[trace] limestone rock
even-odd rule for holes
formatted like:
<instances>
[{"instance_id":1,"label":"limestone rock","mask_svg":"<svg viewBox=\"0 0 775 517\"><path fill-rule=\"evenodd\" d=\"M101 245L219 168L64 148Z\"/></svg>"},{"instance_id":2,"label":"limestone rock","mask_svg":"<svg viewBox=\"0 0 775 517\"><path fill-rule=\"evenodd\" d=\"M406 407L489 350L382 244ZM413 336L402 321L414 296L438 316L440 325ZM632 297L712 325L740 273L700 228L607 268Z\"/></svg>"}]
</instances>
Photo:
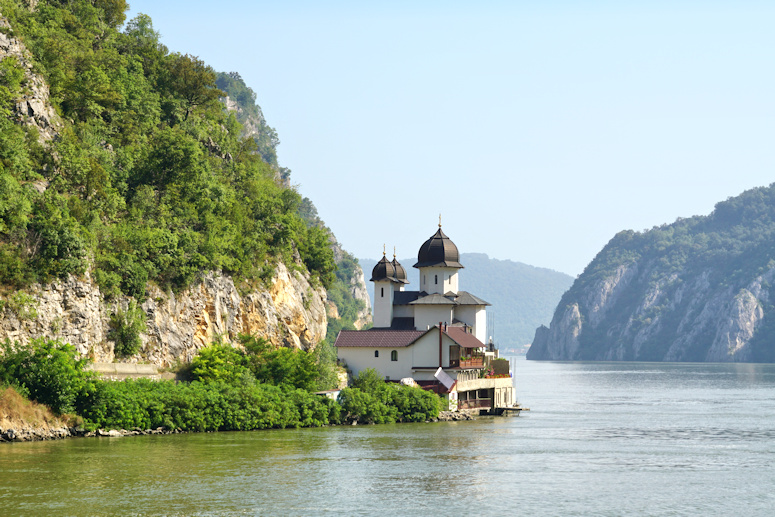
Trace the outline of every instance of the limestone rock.
<instances>
[{"instance_id":1,"label":"limestone rock","mask_svg":"<svg viewBox=\"0 0 775 517\"><path fill-rule=\"evenodd\" d=\"M354 299L363 301L364 307L358 314L357 320L355 321L354 326L359 330L372 323L371 306L370 299L365 281L365 277L361 267L357 265L354 276L350 279L350 291Z\"/></svg>"},{"instance_id":2,"label":"limestone rock","mask_svg":"<svg viewBox=\"0 0 775 517\"><path fill-rule=\"evenodd\" d=\"M49 99L49 87L40 75L33 71L33 63L31 54L21 42L12 35L8 21L0 15L0 46L0 60L9 57L15 57L24 70L25 80L23 84L24 92L17 101L13 111L14 116L18 122L37 128L39 133L39 142L44 143L57 138L61 123Z\"/></svg>"},{"instance_id":3,"label":"limestone rock","mask_svg":"<svg viewBox=\"0 0 775 517\"><path fill-rule=\"evenodd\" d=\"M219 338L228 343L236 344L239 335L248 333L265 338L275 345L309 349L325 338L327 325L325 288L313 286L306 275L278 263L268 288L240 295L231 278L215 273L204 274L198 283L179 293L166 293L154 286L149 286L147 300L141 305L147 316L147 332L141 336L143 344L141 351L126 362L145 362L164 367L191 360L199 349ZM119 308L126 309L128 299L107 302L103 298L98 287L87 273L83 278L70 277L44 285L35 285L28 291L35 301L35 312L23 318L7 307L0 314L0 338L25 343L37 337L57 338L74 345L80 354L91 356L95 361L110 363L115 359L113 343L108 338L110 314Z\"/></svg>"},{"instance_id":4,"label":"limestone rock","mask_svg":"<svg viewBox=\"0 0 775 517\"><path fill-rule=\"evenodd\" d=\"M659 264L654 262L622 266L584 291L577 302L558 307L550 326L538 328L527 359L564 360L632 360L746 362L754 360L750 343L765 317L765 307L770 303L770 287L775 277L775 266L743 284L711 282L712 270L682 276L681 272L659 276ZM585 333L588 337L586 347L583 340ZM618 316L610 316L616 309Z\"/></svg>"}]
</instances>

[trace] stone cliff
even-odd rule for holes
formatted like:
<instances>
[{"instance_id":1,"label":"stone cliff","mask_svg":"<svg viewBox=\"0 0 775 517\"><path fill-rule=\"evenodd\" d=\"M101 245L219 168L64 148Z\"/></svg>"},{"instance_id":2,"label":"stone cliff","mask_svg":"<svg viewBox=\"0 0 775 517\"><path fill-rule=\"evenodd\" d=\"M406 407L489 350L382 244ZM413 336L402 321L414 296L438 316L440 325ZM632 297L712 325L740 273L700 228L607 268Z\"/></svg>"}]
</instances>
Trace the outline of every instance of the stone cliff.
<instances>
[{"instance_id":1,"label":"stone cliff","mask_svg":"<svg viewBox=\"0 0 775 517\"><path fill-rule=\"evenodd\" d=\"M16 58L19 64L24 71L24 92L17 100L13 110L13 115L17 122L37 128L40 142L44 143L52 140L57 136L61 123L49 100L49 88L41 76L33 71L33 59L26 47L11 33L11 28L7 20L0 13L0 60L10 57Z\"/></svg>"},{"instance_id":2,"label":"stone cliff","mask_svg":"<svg viewBox=\"0 0 775 517\"><path fill-rule=\"evenodd\" d=\"M775 362L775 249L772 245L775 225L775 190L774 186L756 189L718 204L712 215L683 220L644 232L620 232L597 256L563 297L549 326L538 328L527 359L552 360L609 360L735 362Z\"/></svg>"},{"instance_id":3,"label":"stone cliff","mask_svg":"<svg viewBox=\"0 0 775 517\"><path fill-rule=\"evenodd\" d=\"M197 351L219 336L226 342L235 343L239 334L251 334L264 337L276 345L310 349L325 337L327 323L326 310L326 291L321 287L313 287L305 275L278 264L268 287L241 295L231 278L213 273L206 274L194 285L179 293L165 292L150 286L148 297L142 305L146 318L147 331L142 335L143 346L138 354L125 360L132 362L148 362L161 366L190 361ZM88 274L82 278L70 277L65 281L58 280L46 285L34 285L29 292L31 300L22 307L7 304L0 314L0 340L8 339L24 343L38 337L58 338L74 345L81 354L92 356L97 363L114 361L114 343L108 340L110 314L128 304L128 299L106 301Z\"/></svg>"}]
</instances>

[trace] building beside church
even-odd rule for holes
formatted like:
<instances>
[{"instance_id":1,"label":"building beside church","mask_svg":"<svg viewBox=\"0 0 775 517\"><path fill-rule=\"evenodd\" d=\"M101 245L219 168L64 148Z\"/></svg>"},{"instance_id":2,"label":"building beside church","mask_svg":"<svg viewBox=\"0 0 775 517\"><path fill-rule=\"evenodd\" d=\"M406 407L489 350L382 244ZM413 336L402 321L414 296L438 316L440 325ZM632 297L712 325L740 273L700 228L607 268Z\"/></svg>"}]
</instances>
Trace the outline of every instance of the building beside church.
<instances>
[{"instance_id":1,"label":"building beside church","mask_svg":"<svg viewBox=\"0 0 775 517\"><path fill-rule=\"evenodd\" d=\"M487 324L486 309L489 303L468 292L459 290L459 272L464 267L459 261L458 247L444 234L439 223L439 230L421 246L414 267L419 269L420 285L417 291L404 290L408 283L406 271L394 256L392 262L384 255L373 269L371 280L374 284L373 329L361 331L341 330L335 341L338 357L354 375L367 368L374 368L390 382L410 378L422 387L433 390L449 399L451 409L465 409L497 411L515 404L513 384L507 361L498 359L498 354L492 343L487 344Z\"/></svg>"}]
</instances>

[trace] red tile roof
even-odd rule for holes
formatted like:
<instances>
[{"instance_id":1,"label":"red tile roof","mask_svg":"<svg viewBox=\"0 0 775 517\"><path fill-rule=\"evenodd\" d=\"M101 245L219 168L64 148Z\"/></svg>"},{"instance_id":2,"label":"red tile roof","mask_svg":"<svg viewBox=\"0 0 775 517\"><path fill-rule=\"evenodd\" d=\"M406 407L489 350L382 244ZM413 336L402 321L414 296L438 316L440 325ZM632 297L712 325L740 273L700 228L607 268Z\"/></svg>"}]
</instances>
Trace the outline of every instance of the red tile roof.
<instances>
[{"instance_id":1,"label":"red tile roof","mask_svg":"<svg viewBox=\"0 0 775 517\"><path fill-rule=\"evenodd\" d=\"M472 334L462 328L458 327L447 326L445 333L462 348L475 348L484 347L485 345Z\"/></svg>"},{"instance_id":2,"label":"red tile roof","mask_svg":"<svg viewBox=\"0 0 775 517\"><path fill-rule=\"evenodd\" d=\"M367 331L345 330L341 330L335 342L335 347L385 347L396 348L409 346L429 331L403 330L379 329L372 329Z\"/></svg>"}]
</instances>

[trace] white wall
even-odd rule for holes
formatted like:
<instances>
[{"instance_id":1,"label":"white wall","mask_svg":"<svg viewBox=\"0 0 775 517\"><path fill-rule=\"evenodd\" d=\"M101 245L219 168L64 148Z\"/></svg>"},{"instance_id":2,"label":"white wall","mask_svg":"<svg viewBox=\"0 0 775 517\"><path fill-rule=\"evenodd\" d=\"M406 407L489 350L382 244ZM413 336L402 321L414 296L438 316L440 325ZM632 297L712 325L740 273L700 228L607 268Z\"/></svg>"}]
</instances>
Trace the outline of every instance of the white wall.
<instances>
[{"instance_id":1,"label":"white wall","mask_svg":"<svg viewBox=\"0 0 775 517\"><path fill-rule=\"evenodd\" d=\"M393 293L392 282L388 281L378 281L374 283L374 297L373 320L373 326L378 328L383 327L390 327L393 316Z\"/></svg>"},{"instance_id":2,"label":"white wall","mask_svg":"<svg viewBox=\"0 0 775 517\"><path fill-rule=\"evenodd\" d=\"M420 268L420 291L424 291L430 294L443 294L450 292L458 293L458 268L432 267ZM438 276L438 283L434 282Z\"/></svg>"},{"instance_id":3,"label":"white wall","mask_svg":"<svg viewBox=\"0 0 775 517\"><path fill-rule=\"evenodd\" d=\"M478 307L476 311L476 320L474 326L474 335L483 343L487 344L489 340L489 336L487 336L487 328L486 307Z\"/></svg>"},{"instance_id":4,"label":"white wall","mask_svg":"<svg viewBox=\"0 0 775 517\"><path fill-rule=\"evenodd\" d=\"M441 305L413 305L414 309L415 326L417 330L426 330L429 326L432 327L440 322L444 323L451 324L453 320L453 306Z\"/></svg>"},{"instance_id":5,"label":"white wall","mask_svg":"<svg viewBox=\"0 0 775 517\"><path fill-rule=\"evenodd\" d=\"M439 339L438 328L425 335L412 345L413 362L412 366L419 367L439 367ZM442 367L449 367L449 346L455 343L447 336L443 334L442 339Z\"/></svg>"},{"instance_id":6,"label":"white wall","mask_svg":"<svg viewBox=\"0 0 775 517\"><path fill-rule=\"evenodd\" d=\"M367 368L375 368L380 373L383 378L389 377L392 380L399 380L402 378L412 376L412 347L396 348L378 347L380 348L358 347L341 347L337 349L338 358L344 360L354 376L357 376L359 372ZM395 350L397 353L397 361L391 361L391 352ZM375 350L379 352L379 357L374 357Z\"/></svg>"},{"instance_id":7,"label":"white wall","mask_svg":"<svg viewBox=\"0 0 775 517\"><path fill-rule=\"evenodd\" d=\"M489 338L486 334L487 330L486 325L486 306L460 306L455 308L454 317L472 327L472 334L485 344L487 344Z\"/></svg>"}]
</instances>

